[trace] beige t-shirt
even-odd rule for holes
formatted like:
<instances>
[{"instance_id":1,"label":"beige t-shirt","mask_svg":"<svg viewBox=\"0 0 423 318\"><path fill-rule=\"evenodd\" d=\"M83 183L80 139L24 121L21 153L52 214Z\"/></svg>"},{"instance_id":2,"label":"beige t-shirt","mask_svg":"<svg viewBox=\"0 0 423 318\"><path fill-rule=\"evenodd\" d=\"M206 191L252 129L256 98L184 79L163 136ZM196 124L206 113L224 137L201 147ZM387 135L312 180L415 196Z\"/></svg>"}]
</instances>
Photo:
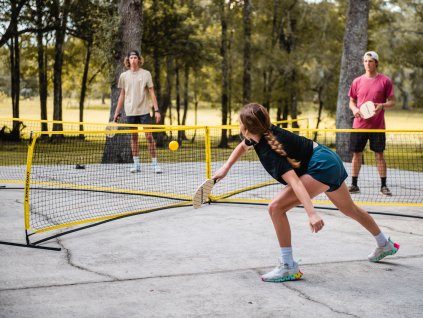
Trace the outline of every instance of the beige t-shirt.
<instances>
[{"instance_id":1,"label":"beige t-shirt","mask_svg":"<svg viewBox=\"0 0 423 318\"><path fill-rule=\"evenodd\" d=\"M146 70L140 68L137 72L133 72L130 70L123 72L120 76L118 83L118 88L122 89L123 88L125 92L124 108L127 116L135 116L148 114L150 111L148 100L148 89L153 87L152 77L150 72Z\"/></svg>"}]
</instances>

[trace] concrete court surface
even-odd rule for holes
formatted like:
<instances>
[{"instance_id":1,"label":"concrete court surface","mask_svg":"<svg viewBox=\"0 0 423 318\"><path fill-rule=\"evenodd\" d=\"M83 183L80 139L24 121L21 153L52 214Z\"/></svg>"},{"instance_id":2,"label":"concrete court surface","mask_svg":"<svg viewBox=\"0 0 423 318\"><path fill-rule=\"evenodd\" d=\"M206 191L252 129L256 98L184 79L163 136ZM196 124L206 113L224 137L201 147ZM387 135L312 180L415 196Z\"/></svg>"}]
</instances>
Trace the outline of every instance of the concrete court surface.
<instances>
[{"instance_id":1,"label":"concrete court surface","mask_svg":"<svg viewBox=\"0 0 423 318\"><path fill-rule=\"evenodd\" d=\"M293 235L294 258L301 259L300 267L304 275L301 281L281 283L263 283L259 276L276 266L279 250L274 231L265 206L222 204L211 204L196 210L190 207L165 210L121 219L55 239L44 245L62 247L60 252L0 245L0 317L270 317L423 317L423 219L374 215L376 220L386 234L402 245L398 253L377 264L367 262L366 255L376 246L373 238L359 225L337 211L317 210L327 225L319 234L310 234L305 211L298 207L289 212ZM23 242L23 195L21 190L0 189L0 241ZM406 208L372 206L369 211L423 215L423 207Z\"/></svg>"}]
</instances>

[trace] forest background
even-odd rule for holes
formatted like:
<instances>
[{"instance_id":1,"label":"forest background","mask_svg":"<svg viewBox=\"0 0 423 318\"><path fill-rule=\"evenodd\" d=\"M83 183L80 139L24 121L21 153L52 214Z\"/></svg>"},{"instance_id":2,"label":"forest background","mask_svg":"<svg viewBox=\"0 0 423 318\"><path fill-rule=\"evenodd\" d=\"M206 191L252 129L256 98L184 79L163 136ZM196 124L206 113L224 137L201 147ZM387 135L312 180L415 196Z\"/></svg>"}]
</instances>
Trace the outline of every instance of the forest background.
<instances>
[{"instance_id":1,"label":"forest background","mask_svg":"<svg viewBox=\"0 0 423 318\"><path fill-rule=\"evenodd\" d=\"M108 121L116 106L116 79L123 70L122 63L128 41L143 53L145 60L144 68L151 71L161 111L166 124L228 124L236 122L236 113L245 102L253 101L261 103L269 109L273 120L294 119L304 117L313 118L311 128L347 128L352 117L345 108L345 86L350 84L350 79L364 72L360 59L366 50L376 50L380 57L379 71L393 78L397 98L396 115L411 119L423 113L423 2L398 0L313 1L297 0L114 0L108 1L94 0L0 0L0 117L28 118L85 121ZM348 29L359 28L359 38L349 38ZM354 59L344 54L348 49L354 52ZM340 115L341 105L347 122ZM56 125L54 130L60 130L62 126ZM78 114L71 118L66 113ZM347 82L343 73L349 73Z\"/></svg>"}]
</instances>

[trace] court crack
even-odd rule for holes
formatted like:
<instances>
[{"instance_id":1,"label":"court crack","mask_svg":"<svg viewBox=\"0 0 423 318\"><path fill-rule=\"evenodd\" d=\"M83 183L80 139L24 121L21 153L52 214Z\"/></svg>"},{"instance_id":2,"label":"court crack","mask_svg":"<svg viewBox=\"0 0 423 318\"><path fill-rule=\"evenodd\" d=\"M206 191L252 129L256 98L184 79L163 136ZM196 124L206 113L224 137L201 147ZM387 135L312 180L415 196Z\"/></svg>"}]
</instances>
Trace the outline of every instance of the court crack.
<instances>
[{"instance_id":1,"label":"court crack","mask_svg":"<svg viewBox=\"0 0 423 318\"><path fill-rule=\"evenodd\" d=\"M114 276L109 274L103 273L89 269L89 268L78 265L72 260L72 255L71 250L65 247L62 242L58 237L56 240L59 246L65 251L65 255L67 264L74 268L91 273L96 274L102 277L106 277L112 281L119 281L119 279L118 278Z\"/></svg>"},{"instance_id":2,"label":"court crack","mask_svg":"<svg viewBox=\"0 0 423 318\"><path fill-rule=\"evenodd\" d=\"M331 312L339 314L342 314L353 317L360 318L360 316L347 312L337 310L327 304L312 298L312 297L303 292L298 289L291 286L287 284L283 284L285 288L286 288L297 293L300 297L306 300L323 306L329 309Z\"/></svg>"}]
</instances>

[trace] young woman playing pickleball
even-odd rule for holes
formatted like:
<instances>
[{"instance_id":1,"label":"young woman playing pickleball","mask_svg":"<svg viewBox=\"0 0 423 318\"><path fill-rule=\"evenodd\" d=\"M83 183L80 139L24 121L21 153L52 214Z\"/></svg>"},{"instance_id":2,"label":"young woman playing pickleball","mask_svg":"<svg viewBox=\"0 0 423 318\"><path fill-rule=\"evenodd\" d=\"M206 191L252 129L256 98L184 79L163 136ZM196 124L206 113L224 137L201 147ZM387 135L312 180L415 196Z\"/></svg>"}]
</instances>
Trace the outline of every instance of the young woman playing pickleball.
<instances>
[{"instance_id":1,"label":"young woman playing pickleball","mask_svg":"<svg viewBox=\"0 0 423 318\"><path fill-rule=\"evenodd\" d=\"M369 261L376 262L389 255L395 254L400 247L384 235L372 217L364 210L356 205L352 200L345 182L347 175L346 171L340 158L337 154L326 147L304 137L295 134L271 124L269 115L266 109L262 105L252 103L244 106L241 110L239 115L241 132L245 139L236 147L224 165L214 174L213 179L219 180L224 178L234 163L246 152L253 147L266 171L275 179L286 186L278 192L268 206L268 210L274 226L281 250L280 264L270 272L262 276L262 280L268 282L280 282L300 279L302 275L298 265L293 258L291 239L291 230L286 212L300 204L302 204L308 215L311 231L317 233L324 227L324 222L316 212L310 199L324 192L335 206L343 213L357 221L374 236L378 247L368 256Z\"/></svg>"}]
</instances>

